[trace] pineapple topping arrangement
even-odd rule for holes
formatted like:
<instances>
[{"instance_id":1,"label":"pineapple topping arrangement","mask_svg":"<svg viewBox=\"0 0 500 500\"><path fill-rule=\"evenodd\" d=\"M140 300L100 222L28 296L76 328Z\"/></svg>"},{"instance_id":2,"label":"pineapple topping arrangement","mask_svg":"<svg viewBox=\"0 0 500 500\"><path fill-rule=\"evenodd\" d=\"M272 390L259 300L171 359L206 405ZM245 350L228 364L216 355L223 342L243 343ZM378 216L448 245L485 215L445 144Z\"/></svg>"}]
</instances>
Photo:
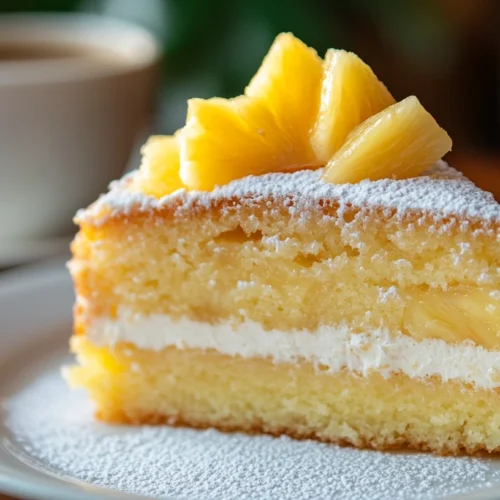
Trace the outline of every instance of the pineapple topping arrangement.
<instances>
[{"instance_id":1,"label":"pineapple topping arrangement","mask_svg":"<svg viewBox=\"0 0 500 500\"><path fill-rule=\"evenodd\" d=\"M324 167L323 180L333 183L355 183L365 179L376 180L385 178L402 179L417 176L428 169L451 149L452 140L413 95L398 103L366 64L353 53L329 49L323 61L316 53L291 34L283 33L276 38L261 66L241 96L231 99L189 99L186 125L172 136L155 136L143 147L143 158L135 188L151 196L162 197L180 188L208 191L242 177L277 172L290 172Z\"/></svg>"}]
</instances>

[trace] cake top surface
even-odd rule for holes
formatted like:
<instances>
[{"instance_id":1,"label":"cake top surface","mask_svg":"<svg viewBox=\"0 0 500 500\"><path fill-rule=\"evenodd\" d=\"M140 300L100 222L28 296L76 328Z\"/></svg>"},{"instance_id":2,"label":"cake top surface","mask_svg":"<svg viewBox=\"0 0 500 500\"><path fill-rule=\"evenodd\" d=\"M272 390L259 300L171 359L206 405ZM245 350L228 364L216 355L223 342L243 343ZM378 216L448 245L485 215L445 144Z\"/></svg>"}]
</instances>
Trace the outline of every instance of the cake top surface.
<instances>
[{"instance_id":1,"label":"cake top surface","mask_svg":"<svg viewBox=\"0 0 500 500\"><path fill-rule=\"evenodd\" d=\"M188 191L181 189L159 199L129 189L130 178L135 172L110 185L110 190L89 207L77 213L76 222L101 220L121 214L126 215L136 211L141 212L173 207L180 217L185 210L191 210L196 206L209 206L221 200L236 200L243 205L257 202L270 197L296 210L313 208L321 201L331 201L341 206L351 206L368 209L373 208L388 209L400 216L415 211L437 217L453 216L489 222L500 222L500 206L491 194L479 188L462 174L441 160L424 175L403 180L386 179L375 181L366 180L355 184L332 184L321 179L322 170L303 170L292 173L272 173L259 176L247 176L210 191Z\"/></svg>"}]
</instances>

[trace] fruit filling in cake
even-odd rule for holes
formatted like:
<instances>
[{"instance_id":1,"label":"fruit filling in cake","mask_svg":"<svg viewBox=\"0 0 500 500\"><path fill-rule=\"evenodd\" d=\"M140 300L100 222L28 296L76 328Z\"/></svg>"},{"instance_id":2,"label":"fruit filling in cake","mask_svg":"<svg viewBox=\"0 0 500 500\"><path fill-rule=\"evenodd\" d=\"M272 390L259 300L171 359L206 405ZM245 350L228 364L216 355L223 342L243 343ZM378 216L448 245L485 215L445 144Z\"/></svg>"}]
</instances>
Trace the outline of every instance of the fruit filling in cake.
<instances>
[{"instance_id":1,"label":"fruit filling in cake","mask_svg":"<svg viewBox=\"0 0 500 500\"><path fill-rule=\"evenodd\" d=\"M76 286L75 331L70 343L79 363L65 372L70 384L86 388L102 421L121 423L160 423L277 434L380 449L404 446L444 453L500 451L500 206L487 194L440 159L451 149L451 139L413 95L398 103L365 63L352 53L330 49L323 60L311 49L288 33L278 37L242 96L232 99L189 100L186 125L172 136L154 136L144 145L141 168L112 185L109 192L75 217L81 228L72 246L70 269Z\"/></svg>"}]
</instances>

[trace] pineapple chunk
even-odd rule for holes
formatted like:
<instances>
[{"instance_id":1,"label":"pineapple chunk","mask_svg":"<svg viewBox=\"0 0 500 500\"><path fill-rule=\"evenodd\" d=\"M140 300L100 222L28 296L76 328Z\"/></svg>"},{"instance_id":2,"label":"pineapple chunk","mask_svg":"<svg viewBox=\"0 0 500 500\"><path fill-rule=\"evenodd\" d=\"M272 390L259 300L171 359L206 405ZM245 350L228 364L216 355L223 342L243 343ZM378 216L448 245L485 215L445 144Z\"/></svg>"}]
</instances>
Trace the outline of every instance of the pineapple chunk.
<instances>
[{"instance_id":1,"label":"pineapple chunk","mask_svg":"<svg viewBox=\"0 0 500 500\"><path fill-rule=\"evenodd\" d=\"M317 157L325 164L344 143L349 133L358 125L373 115L394 104L395 100L383 84L377 78L369 66L354 54L346 51L330 49L325 55L320 107L311 138L311 142Z\"/></svg>"},{"instance_id":2,"label":"pineapple chunk","mask_svg":"<svg viewBox=\"0 0 500 500\"><path fill-rule=\"evenodd\" d=\"M226 184L233 180L249 175L258 175L278 171L293 171L311 166L310 150L288 130L282 129L275 116L265 104L257 99L243 96L230 100L216 98L207 100L193 99L188 102L188 120L180 137L181 153L181 179L190 189L203 190L212 190L215 186Z\"/></svg>"},{"instance_id":3,"label":"pineapple chunk","mask_svg":"<svg viewBox=\"0 0 500 500\"><path fill-rule=\"evenodd\" d=\"M179 175L180 163L180 156L178 140L178 133L173 136L151 136L141 150L142 156L142 160L138 176L136 178L134 188L146 194L159 198L176 190L184 187Z\"/></svg>"},{"instance_id":4,"label":"pineapple chunk","mask_svg":"<svg viewBox=\"0 0 500 500\"><path fill-rule=\"evenodd\" d=\"M248 175L259 175L276 171L284 172L320 166L311 146L309 135L318 111L322 71L322 61L315 52L290 34L281 34L276 39L258 71L246 89L245 95L229 100L216 98L207 100L193 99L189 101L187 122L181 137L181 179L189 189L210 190L217 186Z\"/></svg>"},{"instance_id":5,"label":"pineapple chunk","mask_svg":"<svg viewBox=\"0 0 500 500\"><path fill-rule=\"evenodd\" d=\"M466 287L459 287L454 289L422 291L413 294L411 303L405 311L404 320L404 328L410 335L418 341L429 338L441 339L449 343L455 343L462 342L468 339L488 349L500 349L500 300L491 297L491 290Z\"/></svg>"},{"instance_id":6,"label":"pineapple chunk","mask_svg":"<svg viewBox=\"0 0 500 500\"><path fill-rule=\"evenodd\" d=\"M283 33L278 35L257 72L245 90L245 95L261 101L272 111L281 130L298 142L297 148L302 152L303 156L294 162L312 165L318 163L310 143L310 133L314 125L320 104L321 84L323 69L323 62L314 49L309 47L289 33Z\"/></svg>"},{"instance_id":7,"label":"pineapple chunk","mask_svg":"<svg viewBox=\"0 0 500 500\"><path fill-rule=\"evenodd\" d=\"M387 178L403 179L416 176L429 168L446 153L451 150L452 142L447 133L439 126L431 115L425 110L416 97L411 96L371 117L353 130L344 144L331 159L328 163L323 177L326 181L334 183L355 183L365 179L377 180Z\"/></svg>"}]
</instances>

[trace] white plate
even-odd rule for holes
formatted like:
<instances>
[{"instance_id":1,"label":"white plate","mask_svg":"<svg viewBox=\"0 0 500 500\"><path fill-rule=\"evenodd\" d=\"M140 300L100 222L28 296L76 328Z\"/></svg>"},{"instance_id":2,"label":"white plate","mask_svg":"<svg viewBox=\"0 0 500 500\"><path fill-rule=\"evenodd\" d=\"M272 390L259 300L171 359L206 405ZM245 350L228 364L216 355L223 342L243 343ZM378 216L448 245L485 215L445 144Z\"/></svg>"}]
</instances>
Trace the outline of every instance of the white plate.
<instances>
[{"instance_id":1,"label":"white plate","mask_svg":"<svg viewBox=\"0 0 500 500\"><path fill-rule=\"evenodd\" d=\"M500 461L488 458L452 458L413 453L383 453L357 450L304 441L299 442L286 438L275 438L161 427L113 427L93 422L89 403L83 393L69 391L59 377L59 367L70 360L67 354L67 342L71 328L72 287L62 262L58 261L4 274L0 279L0 491L29 498L49 500L145 498L145 494L165 498L225 499L242 498L334 498L338 499L387 498L436 498L487 499L500 498Z\"/></svg>"}]
</instances>

